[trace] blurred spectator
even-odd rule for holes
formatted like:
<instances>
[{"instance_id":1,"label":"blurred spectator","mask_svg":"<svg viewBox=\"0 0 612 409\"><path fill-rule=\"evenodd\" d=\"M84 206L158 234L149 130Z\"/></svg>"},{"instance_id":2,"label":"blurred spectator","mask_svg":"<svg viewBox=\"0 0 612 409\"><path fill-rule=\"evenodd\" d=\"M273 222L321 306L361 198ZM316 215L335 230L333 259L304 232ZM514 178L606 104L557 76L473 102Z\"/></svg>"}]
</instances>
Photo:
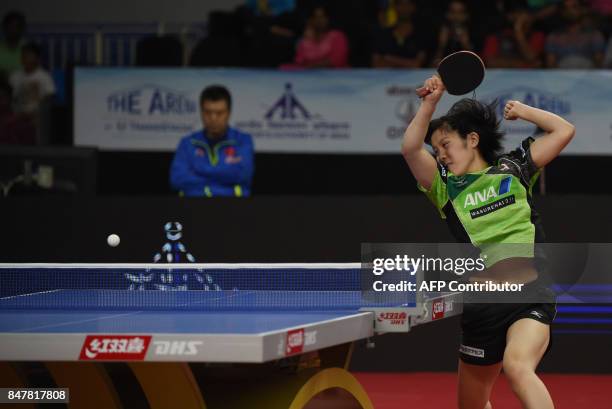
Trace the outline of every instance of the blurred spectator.
<instances>
[{"instance_id":1,"label":"blurred spectator","mask_svg":"<svg viewBox=\"0 0 612 409\"><path fill-rule=\"evenodd\" d=\"M590 0L590 5L592 10L596 12L600 15L608 16L612 16L612 1L608 0Z\"/></svg>"},{"instance_id":2,"label":"blurred spectator","mask_svg":"<svg viewBox=\"0 0 612 409\"><path fill-rule=\"evenodd\" d=\"M604 68L612 68L612 37L611 37L608 42L604 58L603 65Z\"/></svg>"},{"instance_id":3,"label":"blurred spectator","mask_svg":"<svg viewBox=\"0 0 612 409\"><path fill-rule=\"evenodd\" d=\"M217 85L207 87L203 90L200 97L201 113L204 129L193 133L183 138L179 144L170 169L170 183L173 189L178 190L181 195L192 197L234 196L238 197L250 195L253 172L254 151L251 136L236 129L229 127L229 121L231 110L231 95L225 87Z\"/></svg>"},{"instance_id":4,"label":"blurred spectator","mask_svg":"<svg viewBox=\"0 0 612 409\"><path fill-rule=\"evenodd\" d=\"M545 33L546 34L561 28L562 22L558 21L557 16L560 7L562 3L562 0L527 0L527 6L533 21L534 29Z\"/></svg>"},{"instance_id":5,"label":"blurred spectator","mask_svg":"<svg viewBox=\"0 0 612 409\"><path fill-rule=\"evenodd\" d=\"M6 14L3 19L2 25L3 33L3 37L0 41L0 70L8 77L15 71L21 68L21 48L24 42L23 38L26 27L26 21L24 15L18 12L13 11Z\"/></svg>"},{"instance_id":6,"label":"blurred spectator","mask_svg":"<svg viewBox=\"0 0 612 409\"><path fill-rule=\"evenodd\" d=\"M256 16L278 16L285 13L291 13L295 8L296 4L296 0L247 0L246 3L247 8Z\"/></svg>"},{"instance_id":7,"label":"blurred spectator","mask_svg":"<svg viewBox=\"0 0 612 409\"><path fill-rule=\"evenodd\" d=\"M385 29L376 36L373 46L372 62L372 66L378 68L390 67L397 68L407 67L408 68L415 68L422 67L425 61L426 57L425 49L427 48L424 40L418 34L413 19L416 8L415 4L413 0L396 0L395 4L395 8L397 19L397 24L393 27Z\"/></svg>"},{"instance_id":8,"label":"blurred spectator","mask_svg":"<svg viewBox=\"0 0 612 409\"><path fill-rule=\"evenodd\" d=\"M590 0L590 6L597 21L598 26L605 38L610 38L612 34L612 0Z\"/></svg>"},{"instance_id":9,"label":"blurred spectator","mask_svg":"<svg viewBox=\"0 0 612 409\"><path fill-rule=\"evenodd\" d=\"M10 77L10 84L13 90L14 108L16 112L31 115L36 114L44 100L52 96L55 92L55 87L54 82L50 74L41 67L41 50L39 46L33 43L28 43L22 47L21 60L22 68L14 72Z\"/></svg>"},{"instance_id":10,"label":"blurred spectator","mask_svg":"<svg viewBox=\"0 0 612 409\"><path fill-rule=\"evenodd\" d=\"M444 22L441 27L439 32L437 48L433 63L437 65L440 60L451 53L462 50L467 50L474 51L481 48L478 40L476 40L477 36L473 31L470 24L470 15L467 4L465 0L451 0L448 5Z\"/></svg>"},{"instance_id":11,"label":"blurred spectator","mask_svg":"<svg viewBox=\"0 0 612 409\"><path fill-rule=\"evenodd\" d=\"M508 5L506 9L506 20L504 26L497 33L487 36L482 53L484 59L488 67L495 68L534 68L541 67L545 41L545 33L538 31L534 31L532 28L533 19L524 8Z\"/></svg>"},{"instance_id":12,"label":"blurred spectator","mask_svg":"<svg viewBox=\"0 0 612 409\"><path fill-rule=\"evenodd\" d=\"M379 27L384 28L390 28L395 26L398 22L397 5L398 0L376 0L377 6L377 18ZM413 0L419 14L422 10L423 6L426 6L427 2L422 0ZM439 12L443 12L439 9L443 2L431 2L433 7Z\"/></svg>"},{"instance_id":13,"label":"blurred spectator","mask_svg":"<svg viewBox=\"0 0 612 409\"><path fill-rule=\"evenodd\" d=\"M498 0L478 1L471 0L471 4L473 5L471 16L474 22L476 22L481 28L482 33L489 34L495 33L506 24L506 5L511 4L514 0Z\"/></svg>"},{"instance_id":14,"label":"blurred spectator","mask_svg":"<svg viewBox=\"0 0 612 409\"><path fill-rule=\"evenodd\" d=\"M35 144L36 132L33 122L22 116L16 115L11 109L12 91L10 85L5 81L0 81L0 144Z\"/></svg>"},{"instance_id":15,"label":"blurred spectator","mask_svg":"<svg viewBox=\"0 0 612 409\"><path fill-rule=\"evenodd\" d=\"M559 0L527 0L526 3L528 7L532 10L536 10L548 7L555 4L559 2Z\"/></svg>"},{"instance_id":16,"label":"blurred spectator","mask_svg":"<svg viewBox=\"0 0 612 409\"><path fill-rule=\"evenodd\" d=\"M379 26L377 19L377 13L378 9L377 0L354 0L347 4L345 1L337 0L337 3L340 7L337 13L332 15L337 16L336 23L341 27L348 38L349 44L349 65L352 67L371 67L373 33Z\"/></svg>"},{"instance_id":17,"label":"blurred spectator","mask_svg":"<svg viewBox=\"0 0 612 409\"><path fill-rule=\"evenodd\" d=\"M526 5L530 12L534 17L539 18L545 16L549 16L555 12L561 0L527 0Z\"/></svg>"},{"instance_id":18,"label":"blurred spectator","mask_svg":"<svg viewBox=\"0 0 612 409\"><path fill-rule=\"evenodd\" d=\"M303 36L298 44L295 57L293 64L285 64L281 68L340 68L348 66L348 41L346 36L341 30L331 29L329 13L325 7L319 5L314 7L309 14Z\"/></svg>"},{"instance_id":19,"label":"blurred spectator","mask_svg":"<svg viewBox=\"0 0 612 409\"><path fill-rule=\"evenodd\" d=\"M394 5L394 0L378 0L378 22L380 27L387 28L393 27L397 22L397 16L396 11Z\"/></svg>"},{"instance_id":20,"label":"blurred spectator","mask_svg":"<svg viewBox=\"0 0 612 409\"><path fill-rule=\"evenodd\" d=\"M588 9L583 2L576 0L565 0L559 11L559 16L564 23L564 27L550 34L546 40L546 61L548 67L559 68L590 68L601 67L605 45L603 36L600 31L592 27L588 20Z\"/></svg>"},{"instance_id":21,"label":"blurred spectator","mask_svg":"<svg viewBox=\"0 0 612 409\"><path fill-rule=\"evenodd\" d=\"M190 57L189 65L205 67L234 67L244 65L243 54L243 43L242 39L243 31L242 23L239 17L236 13L220 11L211 11L208 17L208 35L204 38L200 40L194 48Z\"/></svg>"},{"instance_id":22,"label":"blurred spectator","mask_svg":"<svg viewBox=\"0 0 612 409\"><path fill-rule=\"evenodd\" d=\"M296 4L295 0L247 0L245 6L237 9L237 15L242 23L246 53L246 65L253 67L277 67L283 63L293 60L297 36L303 29L302 19L295 10Z\"/></svg>"}]
</instances>

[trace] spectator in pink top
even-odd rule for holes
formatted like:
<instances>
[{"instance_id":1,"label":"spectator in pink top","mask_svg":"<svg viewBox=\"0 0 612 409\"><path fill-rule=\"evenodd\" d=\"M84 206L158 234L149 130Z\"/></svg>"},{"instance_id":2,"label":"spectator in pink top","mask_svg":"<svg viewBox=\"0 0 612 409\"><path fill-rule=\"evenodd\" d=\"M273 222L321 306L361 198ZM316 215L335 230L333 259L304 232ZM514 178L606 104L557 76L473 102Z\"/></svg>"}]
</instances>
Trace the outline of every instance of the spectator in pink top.
<instances>
[{"instance_id":1,"label":"spectator in pink top","mask_svg":"<svg viewBox=\"0 0 612 409\"><path fill-rule=\"evenodd\" d=\"M342 68L348 66L348 43L346 35L340 30L331 29L329 15L326 9L321 6L317 6L313 10L308 19L304 33L298 44L294 63L281 66L283 68Z\"/></svg>"},{"instance_id":2,"label":"spectator in pink top","mask_svg":"<svg viewBox=\"0 0 612 409\"><path fill-rule=\"evenodd\" d=\"M609 0L591 0L590 3L593 10L602 15L611 16L612 16L612 2Z\"/></svg>"}]
</instances>

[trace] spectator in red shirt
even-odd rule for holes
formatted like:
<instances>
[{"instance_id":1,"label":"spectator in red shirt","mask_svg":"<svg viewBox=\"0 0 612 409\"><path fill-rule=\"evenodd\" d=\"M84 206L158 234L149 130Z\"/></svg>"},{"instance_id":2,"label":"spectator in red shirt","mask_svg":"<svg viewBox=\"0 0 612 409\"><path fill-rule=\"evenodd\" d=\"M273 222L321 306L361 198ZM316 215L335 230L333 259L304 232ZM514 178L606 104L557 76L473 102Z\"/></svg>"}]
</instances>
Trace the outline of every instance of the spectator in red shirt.
<instances>
[{"instance_id":1,"label":"spectator in red shirt","mask_svg":"<svg viewBox=\"0 0 612 409\"><path fill-rule=\"evenodd\" d=\"M542 66L545 40L545 33L538 31L533 31L532 26L533 20L531 15L524 9L509 5L507 10L505 27L494 34L487 36L482 54L487 66L493 68L537 68Z\"/></svg>"},{"instance_id":2,"label":"spectator in red shirt","mask_svg":"<svg viewBox=\"0 0 612 409\"><path fill-rule=\"evenodd\" d=\"M348 66L348 41L346 36L341 30L331 29L330 24L330 17L328 12L325 7L318 6L313 9L308 18L305 31L302 38L299 42L297 48L294 63L281 66L283 68L342 68Z\"/></svg>"}]
</instances>

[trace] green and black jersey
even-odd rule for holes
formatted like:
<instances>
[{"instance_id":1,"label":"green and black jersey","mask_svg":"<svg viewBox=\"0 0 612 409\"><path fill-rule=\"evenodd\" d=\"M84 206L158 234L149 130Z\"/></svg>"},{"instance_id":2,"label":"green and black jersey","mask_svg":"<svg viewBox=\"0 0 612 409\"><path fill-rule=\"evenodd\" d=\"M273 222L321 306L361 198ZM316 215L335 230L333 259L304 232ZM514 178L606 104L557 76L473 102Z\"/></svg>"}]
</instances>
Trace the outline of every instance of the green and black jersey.
<instances>
[{"instance_id":1,"label":"green and black jersey","mask_svg":"<svg viewBox=\"0 0 612 409\"><path fill-rule=\"evenodd\" d=\"M532 161L529 147L534 138L528 138L515 150L499 157L495 165L478 172L457 176L449 172L440 163L429 191L419 184L419 189L427 195L447 222L452 233L459 242L471 243L479 248L486 265L490 266L498 261L512 257L534 257L534 243L543 241L543 234L538 215L532 205L532 188L540 172Z\"/></svg>"}]
</instances>

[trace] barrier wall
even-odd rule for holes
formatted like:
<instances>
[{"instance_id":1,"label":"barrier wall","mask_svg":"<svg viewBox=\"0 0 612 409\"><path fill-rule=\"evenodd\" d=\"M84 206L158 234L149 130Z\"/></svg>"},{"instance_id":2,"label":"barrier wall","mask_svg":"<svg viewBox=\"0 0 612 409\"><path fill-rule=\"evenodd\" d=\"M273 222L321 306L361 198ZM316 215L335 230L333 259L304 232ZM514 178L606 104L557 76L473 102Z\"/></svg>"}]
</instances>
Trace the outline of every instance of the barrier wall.
<instances>
[{"instance_id":1,"label":"barrier wall","mask_svg":"<svg viewBox=\"0 0 612 409\"><path fill-rule=\"evenodd\" d=\"M454 242L444 223L424 196L330 196L314 197L292 196L282 197L268 196L245 199L182 199L171 197L103 197L87 199L14 197L0 201L4 232L0 237L0 262L150 262L166 241L164 226L167 222L178 221L183 225L183 243L199 262L352 262L360 260L360 243L365 242ZM548 242L612 242L612 196L555 195L535 198L537 206L541 211ZM111 232L121 236L121 244L113 249L106 244L106 238Z\"/></svg>"}]
</instances>

